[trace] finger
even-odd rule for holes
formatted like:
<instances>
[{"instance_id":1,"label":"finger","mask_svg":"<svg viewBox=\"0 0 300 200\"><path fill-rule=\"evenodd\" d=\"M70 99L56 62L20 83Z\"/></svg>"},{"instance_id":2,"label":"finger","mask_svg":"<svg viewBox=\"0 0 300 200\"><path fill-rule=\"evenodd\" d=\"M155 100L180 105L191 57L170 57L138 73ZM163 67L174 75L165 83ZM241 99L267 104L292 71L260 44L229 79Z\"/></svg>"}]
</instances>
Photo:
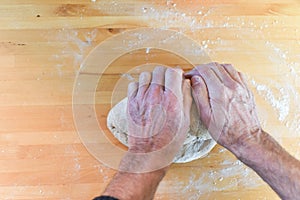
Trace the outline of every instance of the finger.
<instances>
[{"instance_id":1,"label":"finger","mask_svg":"<svg viewBox=\"0 0 300 200\"><path fill-rule=\"evenodd\" d=\"M183 94L183 106L185 117L187 117L189 120L190 115L190 111L192 102L191 87L191 84L189 79L185 79L183 82L182 88Z\"/></svg>"},{"instance_id":2,"label":"finger","mask_svg":"<svg viewBox=\"0 0 300 200\"><path fill-rule=\"evenodd\" d=\"M199 75L197 76L201 75L201 72L206 71L204 70L210 69L214 72L217 78L222 82L223 82L222 74L220 72L218 68L219 66L219 64L215 62L211 62L213 63L203 64L196 67L192 70L189 72L185 73L185 77L187 78L191 78L192 76Z\"/></svg>"},{"instance_id":3,"label":"finger","mask_svg":"<svg viewBox=\"0 0 300 200\"><path fill-rule=\"evenodd\" d=\"M189 79L196 75L199 75L199 73L195 68L191 70L185 73L184 72L184 77Z\"/></svg>"},{"instance_id":4,"label":"finger","mask_svg":"<svg viewBox=\"0 0 300 200\"><path fill-rule=\"evenodd\" d=\"M214 62L207 64L206 67L210 68L216 75L220 80L222 82L224 82L224 79L222 74L219 68L220 68L220 64L216 62Z\"/></svg>"},{"instance_id":5,"label":"finger","mask_svg":"<svg viewBox=\"0 0 300 200\"><path fill-rule=\"evenodd\" d=\"M201 68L197 69L199 72L200 76L204 81L207 87L208 93L211 97L215 95L213 94L218 94L222 88L223 87L223 83L221 81L217 76L214 71L210 68Z\"/></svg>"},{"instance_id":6,"label":"finger","mask_svg":"<svg viewBox=\"0 0 300 200\"><path fill-rule=\"evenodd\" d=\"M166 68L162 66L159 66L157 67L153 70L152 75L151 86L150 84L151 89L158 90L162 90L164 89L165 75Z\"/></svg>"},{"instance_id":7,"label":"finger","mask_svg":"<svg viewBox=\"0 0 300 200\"><path fill-rule=\"evenodd\" d=\"M222 82L228 87L233 88L235 88L237 85L236 81L233 79L232 78L230 75L221 64L214 62L216 63L212 63L208 64L208 67L212 69L217 76L221 81Z\"/></svg>"},{"instance_id":8,"label":"finger","mask_svg":"<svg viewBox=\"0 0 300 200\"><path fill-rule=\"evenodd\" d=\"M178 99L182 99L182 85L183 71L180 69L171 68L167 68L166 70L165 77L165 91L168 92L172 92Z\"/></svg>"},{"instance_id":9,"label":"finger","mask_svg":"<svg viewBox=\"0 0 300 200\"><path fill-rule=\"evenodd\" d=\"M142 72L139 77L139 80L137 96L139 97L144 96L149 87L151 80L151 73L149 72Z\"/></svg>"},{"instance_id":10,"label":"finger","mask_svg":"<svg viewBox=\"0 0 300 200\"><path fill-rule=\"evenodd\" d=\"M200 75L198 69L205 68L207 64L202 64L200 65L199 65L194 68L188 72L184 73L184 77L186 78L190 78L188 79L192 78L192 76L198 75L199 76Z\"/></svg>"},{"instance_id":11,"label":"finger","mask_svg":"<svg viewBox=\"0 0 300 200\"><path fill-rule=\"evenodd\" d=\"M203 79L199 76L193 76L191 80L192 88L192 94L197 107L200 114L201 119L204 123L205 120L202 119L208 118L210 112L209 112L211 107L209 97L208 90L206 85Z\"/></svg>"},{"instance_id":12,"label":"finger","mask_svg":"<svg viewBox=\"0 0 300 200\"><path fill-rule=\"evenodd\" d=\"M239 76L241 81L244 85L244 86L248 87L247 81L248 82L246 77L243 73L239 72L238 71L238 76Z\"/></svg>"},{"instance_id":13,"label":"finger","mask_svg":"<svg viewBox=\"0 0 300 200\"><path fill-rule=\"evenodd\" d=\"M223 66L225 70L226 70L233 80L237 81L238 83L242 83L242 81L238 73L231 64L224 64L221 66Z\"/></svg>"},{"instance_id":14,"label":"finger","mask_svg":"<svg viewBox=\"0 0 300 200\"><path fill-rule=\"evenodd\" d=\"M242 84L247 91L248 92L248 96L253 98L253 94L251 90L250 92L250 90L247 83L248 82L246 77L243 73L239 72L238 73L238 74L241 80Z\"/></svg>"},{"instance_id":15,"label":"finger","mask_svg":"<svg viewBox=\"0 0 300 200\"><path fill-rule=\"evenodd\" d=\"M128 87L127 96L129 100L134 98L135 97L136 97L138 89L138 83L136 82L132 82L130 83L129 83Z\"/></svg>"}]
</instances>

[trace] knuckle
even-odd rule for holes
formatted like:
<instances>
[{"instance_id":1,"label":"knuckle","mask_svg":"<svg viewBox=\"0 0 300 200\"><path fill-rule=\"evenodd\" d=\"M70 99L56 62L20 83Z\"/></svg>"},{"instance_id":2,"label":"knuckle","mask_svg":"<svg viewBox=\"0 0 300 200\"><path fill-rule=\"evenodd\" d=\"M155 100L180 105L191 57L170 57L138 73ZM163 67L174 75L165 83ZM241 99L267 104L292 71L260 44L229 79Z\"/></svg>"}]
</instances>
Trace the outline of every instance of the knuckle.
<instances>
[{"instance_id":1,"label":"knuckle","mask_svg":"<svg viewBox=\"0 0 300 200\"><path fill-rule=\"evenodd\" d=\"M233 67L232 64L225 63L224 66L227 67L232 68Z\"/></svg>"},{"instance_id":2,"label":"knuckle","mask_svg":"<svg viewBox=\"0 0 300 200\"><path fill-rule=\"evenodd\" d=\"M215 67L215 66L219 66L221 65L217 62L212 62L211 65Z\"/></svg>"},{"instance_id":3,"label":"knuckle","mask_svg":"<svg viewBox=\"0 0 300 200\"><path fill-rule=\"evenodd\" d=\"M144 78L142 77L147 77L149 72L143 72L140 74L140 77Z\"/></svg>"},{"instance_id":4,"label":"knuckle","mask_svg":"<svg viewBox=\"0 0 300 200\"><path fill-rule=\"evenodd\" d=\"M155 70L160 71L164 71L165 69L165 67L163 66L157 66L156 65Z\"/></svg>"}]
</instances>

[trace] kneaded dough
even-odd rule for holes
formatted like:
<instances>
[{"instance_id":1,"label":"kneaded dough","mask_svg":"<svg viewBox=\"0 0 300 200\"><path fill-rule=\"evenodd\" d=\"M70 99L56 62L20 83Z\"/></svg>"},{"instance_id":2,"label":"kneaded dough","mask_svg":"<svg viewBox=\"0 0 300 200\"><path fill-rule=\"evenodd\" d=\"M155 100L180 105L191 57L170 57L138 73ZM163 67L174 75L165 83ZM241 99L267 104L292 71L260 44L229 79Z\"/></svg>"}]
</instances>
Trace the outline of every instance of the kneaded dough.
<instances>
[{"instance_id":1,"label":"kneaded dough","mask_svg":"<svg viewBox=\"0 0 300 200\"><path fill-rule=\"evenodd\" d=\"M184 163L192 161L206 156L212 149L216 144L216 143L211 137L209 133L205 127L204 127L199 119L199 115L194 101L191 108L191 117L190 115L191 122L187 137L182 147L172 162L177 163ZM127 123L126 109L127 107L127 98L125 98L112 108L109 113L107 119L107 125L109 129L118 140L124 145L128 146Z\"/></svg>"}]
</instances>

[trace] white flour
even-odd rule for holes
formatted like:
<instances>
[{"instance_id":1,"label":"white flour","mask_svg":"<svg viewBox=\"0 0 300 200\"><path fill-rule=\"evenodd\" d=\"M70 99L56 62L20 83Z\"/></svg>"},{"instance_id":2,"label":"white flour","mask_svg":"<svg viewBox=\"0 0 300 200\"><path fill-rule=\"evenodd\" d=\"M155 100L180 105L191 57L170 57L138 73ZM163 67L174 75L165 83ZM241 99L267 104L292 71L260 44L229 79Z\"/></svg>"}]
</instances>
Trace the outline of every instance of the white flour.
<instances>
[{"instance_id":1,"label":"white flour","mask_svg":"<svg viewBox=\"0 0 300 200\"><path fill-rule=\"evenodd\" d=\"M279 123L290 131L291 137L299 137L300 125L300 120L299 89L299 76L297 72L299 71L300 55L295 56L291 58L295 53L281 47L277 44L268 40L268 31L265 36L263 31L271 27L275 27L282 22L276 19L255 23L245 17L238 17L238 23L230 17L223 17L216 21L209 19L210 14L216 15L215 10L202 8L187 13L178 9L178 5L168 0L164 8L150 4L143 4L139 7L135 8L136 15L140 15L149 19L149 26L157 26L158 22L161 28L178 28L179 32L198 31L211 28L237 28L238 30L234 37L243 43L252 47L255 45L243 40L243 36L250 37L256 39L265 39L264 50L267 52L265 60L279 70L282 70L282 77L277 81L258 77L253 74L248 74L250 86L256 91L258 96L262 98L272 109L275 113ZM213 191L220 191L236 187L237 185L252 188L260 187L264 184L258 176L240 162L233 159L231 160L222 160L220 169L213 169L208 173L204 173L199 177L194 174L192 169L190 173L188 185L184 185L178 180L178 188L184 192L189 191L193 194L190 199L198 199L202 194L206 194ZM79 30L67 30L63 29L55 36L59 39L65 41L65 47L59 54L53 55L52 59L57 61L56 69L61 76L63 72L61 69L65 66L63 55L72 55L74 68L76 72L83 59L93 47L93 43L98 33L97 29L90 31L81 31L82 35L79 36ZM132 14L131 11L122 11L122 4L112 1L110 2L91 0L95 8L101 12L116 15ZM214 39L208 40L203 40L201 44L207 51L208 55L215 55L213 45L221 51L231 51L232 47L226 45L226 41L219 36ZM97 166L101 175L105 170L101 167ZM294 154L300 159L300 149ZM122 74L122 76L131 79L130 74ZM263 124L268 124L268 119L262 119ZM80 171L80 167L75 163L75 168ZM228 151L221 149L220 154ZM146 53L151 53L150 49L146 49ZM105 182L108 180L107 174L102 176L106 177ZM178 24L185 26L179 28ZM269 10L270 14L275 11ZM300 143L295 145L300 147ZM300 45L300 39L297 44ZM130 43L128 45L136 45Z\"/></svg>"},{"instance_id":2,"label":"white flour","mask_svg":"<svg viewBox=\"0 0 300 200\"><path fill-rule=\"evenodd\" d=\"M73 66L74 72L76 73L83 60L88 54L96 44L92 44L98 34L98 30L96 29L81 31L70 29L64 29L64 28L60 30L59 29L58 34L56 31L56 35L47 35L48 38L54 40L63 41L64 46L59 53L60 54L55 54L49 59L56 61L56 65L55 66L60 77L62 77L63 73L63 72L62 68L67 67L68 67L66 61L66 60L70 60ZM70 58L68 57L73 56Z\"/></svg>"},{"instance_id":3,"label":"white flour","mask_svg":"<svg viewBox=\"0 0 300 200\"><path fill-rule=\"evenodd\" d=\"M255 80L252 78L251 82L260 96L262 96L272 107L276 111L278 119L282 125L286 127L290 132L285 135L285 137L299 137L300 133L298 133L300 130L300 108L299 99L300 97L298 88L300 79L298 73L300 65L300 56L297 57L298 62L292 61L291 54L290 52L273 43L266 41L265 45L269 53L268 58L271 66L278 69L278 73L282 75L275 80ZM259 83L259 81L263 82L265 83Z\"/></svg>"},{"instance_id":4,"label":"white flour","mask_svg":"<svg viewBox=\"0 0 300 200\"><path fill-rule=\"evenodd\" d=\"M259 187L265 185L265 184L258 175L239 161L233 158L231 159L223 160L219 165L220 169L212 169L205 173L201 173L201 169L192 168L189 174L188 184L187 184L181 180L174 178L173 182L175 182L183 193L183 194L189 192L189 194L193 194L187 199L198 199L204 195L209 195L209 193L216 191L235 190L240 187L244 187L250 189ZM222 148L218 151L222 155L230 153ZM196 170L198 173L195 173ZM199 174L201 175L195 175Z\"/></svg>"},{"instance_id":5,"label":"white flour","mask_svg":"<svg viewBox=\"0 0 300 200\"><path fill-rule=\"evenodd\" d=\"M263 96L265 100L269 102L273 108L277 111L279 121L281 121L281 122L285 120L289 113L290 107L290 96L287 90L281 86L279 85L276 86L276 89L279 94L277 97L273 92L267 85L261 84L257 84L255 80L251 80L252 85L255 87L259 95Z\"/></svg>"}]
</instances>

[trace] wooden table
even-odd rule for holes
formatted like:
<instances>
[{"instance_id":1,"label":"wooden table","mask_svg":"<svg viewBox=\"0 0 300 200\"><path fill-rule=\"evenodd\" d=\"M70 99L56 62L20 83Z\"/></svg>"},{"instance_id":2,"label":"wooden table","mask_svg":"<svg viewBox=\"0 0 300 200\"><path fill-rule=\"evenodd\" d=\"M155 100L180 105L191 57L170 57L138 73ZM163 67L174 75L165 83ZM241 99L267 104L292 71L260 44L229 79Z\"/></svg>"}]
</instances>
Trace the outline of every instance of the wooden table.
<instances>
[{"instance_id":1,"label":"wooden table","mask_svg":"<svg viewBox=\"0 0 300 200\"><path fill-rule=\"evenodd\" d=\"M42 1L34 0L1 0L0 5L0 162L0 199L89 199L100 194L116 171L106 167L89 154L79 139L73 122L72 103L73 85L81 63L88 53L102 41L118 33L140 27L149 27L175 30L193 39L204 48L212 61L231 63L248 76L249 84L255 95L262 124L289 152L300 159L299 111L299 103L300 41L300 5L298 0L267 0L263 1L223 0L212 0L200 1L192 0L164 1L122 0L118 1L92 0L46 0ZM155 199L278 199L275 193L253 172L238 161L224 148L217 146L206 158L185 164L174 164L159 187ZM126 75L126 71L150 59L171 66L180 65L186 69L190 68L179 58L175 58L173 54L154 50L140 50L124 56L113 63L113 67L101 76L108 84L99 84L99 91L106 91L105 100L98 100L103 103L99 122L105 124L106 117L110 104L107 100L117 80Z\"/></svg>"}]
</instances>

